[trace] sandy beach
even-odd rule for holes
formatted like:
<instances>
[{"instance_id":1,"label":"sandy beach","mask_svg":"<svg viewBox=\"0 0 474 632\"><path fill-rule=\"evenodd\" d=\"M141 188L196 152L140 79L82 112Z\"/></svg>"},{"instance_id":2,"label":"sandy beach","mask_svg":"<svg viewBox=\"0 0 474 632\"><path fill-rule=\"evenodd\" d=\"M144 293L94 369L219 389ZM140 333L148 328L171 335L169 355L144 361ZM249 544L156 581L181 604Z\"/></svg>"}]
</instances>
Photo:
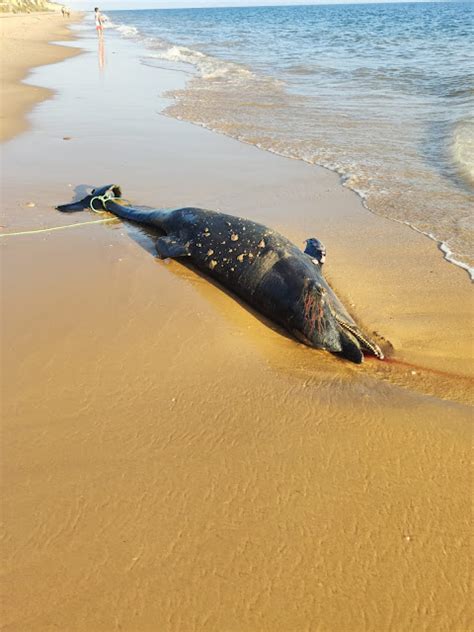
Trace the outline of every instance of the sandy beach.
<instances>
[{"instance_id":1,"label":"sandy beach","mask_svg":"<svg viewBox=\"0 0 474 632\"><path fill-rule=\"evenodd\" d=\"M2 262L2 489L3 629L10 631L180 631L465 632L471 628L469 539L471 520L469 455L472 417L472 287L466 272L445 262L435 243L406 227L371 214L333 172L277 156L159 113L171 101L163 95L184 85L186 75L171 67L151 68L142 63L143 50L107 30L103 48L87 23L68 32L59 16L2 17L2 50L11 51L2 68L2 235L91 222L103 218L89 212L61 215L53 207L80 197L88 188L116 181L133 203L157 207L202 206L265 222L301 245L307 236L319 236L328 247L327 278L359 323L384 338L388 361L369 360L359 367L301 345L227 293L180 263L156 260L153 236L121 221L0 238ZM30 18L39 28L29 41L18 43Z\"/></svg>"}]
</instances>

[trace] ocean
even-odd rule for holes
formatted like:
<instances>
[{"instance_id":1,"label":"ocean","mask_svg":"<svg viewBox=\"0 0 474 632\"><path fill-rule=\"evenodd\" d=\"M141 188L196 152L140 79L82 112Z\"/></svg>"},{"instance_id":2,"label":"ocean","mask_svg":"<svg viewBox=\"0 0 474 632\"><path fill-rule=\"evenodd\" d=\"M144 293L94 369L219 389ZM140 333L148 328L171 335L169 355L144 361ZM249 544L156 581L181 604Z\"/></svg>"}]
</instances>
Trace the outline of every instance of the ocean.
<instances>
[{"instance_id":1,"label":"ocean","mask_svg":"<svg viewBox=\"0 0 474 632\"><path fill-rule=\"evenodd\" d=\"M474 170L474 4L452 2L448 3L415 3L121 11L108 12L109 26L147 46L143 63L159 66L165 59L190 72L185 88L172 94L173 102L164 113L203 126L284 156L325 167L341 175L343 184L359 194L370 211L405 224L436 241L448 260L466 269L474 280L473 228Z\"/></svg>"}]
</instances>

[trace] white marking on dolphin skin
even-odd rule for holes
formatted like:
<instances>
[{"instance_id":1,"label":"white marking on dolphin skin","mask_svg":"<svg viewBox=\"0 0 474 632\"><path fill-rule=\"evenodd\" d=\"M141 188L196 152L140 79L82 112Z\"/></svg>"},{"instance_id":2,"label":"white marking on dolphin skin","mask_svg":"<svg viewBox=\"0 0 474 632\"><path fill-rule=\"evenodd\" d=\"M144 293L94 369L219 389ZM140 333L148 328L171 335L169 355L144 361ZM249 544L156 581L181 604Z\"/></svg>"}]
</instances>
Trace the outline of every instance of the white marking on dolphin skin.
<instances>
[{"instance_id":1,"label":"white marking on dolphin skin","mask_svg":"<svg viewBox=\"0 0 474 632\"><path fill-rule=\"evenodd\" d=\"M215 260L211 260L209 264L209 268L212 270L213 269L217 266L217 261Z\"/></svg>"},{"instance_id":2,"label":"white marking on dolphin skin","mask_svg":"<svg viewBox=\"0 0 474 632\"><path fill-rule=\"evenodd\" d=\"M239 238L238 234L233 233L231 236L231 240L233 241L237 241Z\"/></svg>"},{"instance_id":3,"label":"white marking on dolphin skin","mask_svg":"<svg viewBox=\"0 0 474 632\"><path fill-rule=\"evenodd\" d=\"M243 262L244 260L244 258L245 254L239 254L241 255L237 256L237 260L240 262Z\"/></svg>"},{"instance_id":4,"label":"white marking on dolphin skin","mask_svg":"<svg viewBox=\"0 0 474 632\"><path fill-rule=\"evenodd\" d=\"M263 248L267 245L266 244L264 240L263 238L259 243L258 246L259 248Z\"/></svg>"},{"instance_id":5,"label":"white marking on dolphin skin","mask_svg":"<svg viewBox=\"0 0 474 632\"><path fill-rule=\"evenodd\" d=\"M207 256L212 256L210 255L214 254L214 250L210 249L207 252Z\"/></svg>"}]
</instances>

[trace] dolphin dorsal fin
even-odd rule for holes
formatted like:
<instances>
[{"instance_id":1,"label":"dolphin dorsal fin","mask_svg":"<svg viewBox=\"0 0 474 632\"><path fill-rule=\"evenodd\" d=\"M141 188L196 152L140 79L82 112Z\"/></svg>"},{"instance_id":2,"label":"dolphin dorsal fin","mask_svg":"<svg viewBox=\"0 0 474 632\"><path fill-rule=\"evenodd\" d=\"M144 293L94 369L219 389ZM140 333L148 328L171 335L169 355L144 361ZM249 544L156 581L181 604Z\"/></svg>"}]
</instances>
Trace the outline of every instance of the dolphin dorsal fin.
<instances>
[{"instance_id":1,"label":"dolphin dorsal fin","mask_svg":"<svg viewBox=\"0 0 474 632\"><path fill-rule=\"evenodd\" d=\"M304 253L310 256L315 264L321 266L324 264L326 256L326 249L324 245L318 239L314 238L310 238L306 240L306 247Z\"/></svg>"}]
</instances>

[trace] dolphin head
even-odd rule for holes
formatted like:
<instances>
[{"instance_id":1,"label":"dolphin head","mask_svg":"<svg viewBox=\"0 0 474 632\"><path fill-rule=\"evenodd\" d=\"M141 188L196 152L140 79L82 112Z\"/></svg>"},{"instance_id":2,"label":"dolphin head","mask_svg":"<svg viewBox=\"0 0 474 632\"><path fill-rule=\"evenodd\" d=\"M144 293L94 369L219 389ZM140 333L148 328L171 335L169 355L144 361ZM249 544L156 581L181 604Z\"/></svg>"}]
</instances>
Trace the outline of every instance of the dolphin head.
<instances>
[{"instance_id":1,"label":"dolphin head","mask_svg":"<svg viewBox=\"0 0 474 632\"><path fill-rule=\"evenodd\" d=\"M301 317L298 330L305 341L313 347L326 350L339 355L357 364L363 362L364 356L364 350L382 359L383 354L379 347L365 336L344 310L342 314L339 308L339 302L329 287L325 287L324 282L320 283L314 280L307 280L304 285L299 312Z\"/></svg>"}]
</instances>

